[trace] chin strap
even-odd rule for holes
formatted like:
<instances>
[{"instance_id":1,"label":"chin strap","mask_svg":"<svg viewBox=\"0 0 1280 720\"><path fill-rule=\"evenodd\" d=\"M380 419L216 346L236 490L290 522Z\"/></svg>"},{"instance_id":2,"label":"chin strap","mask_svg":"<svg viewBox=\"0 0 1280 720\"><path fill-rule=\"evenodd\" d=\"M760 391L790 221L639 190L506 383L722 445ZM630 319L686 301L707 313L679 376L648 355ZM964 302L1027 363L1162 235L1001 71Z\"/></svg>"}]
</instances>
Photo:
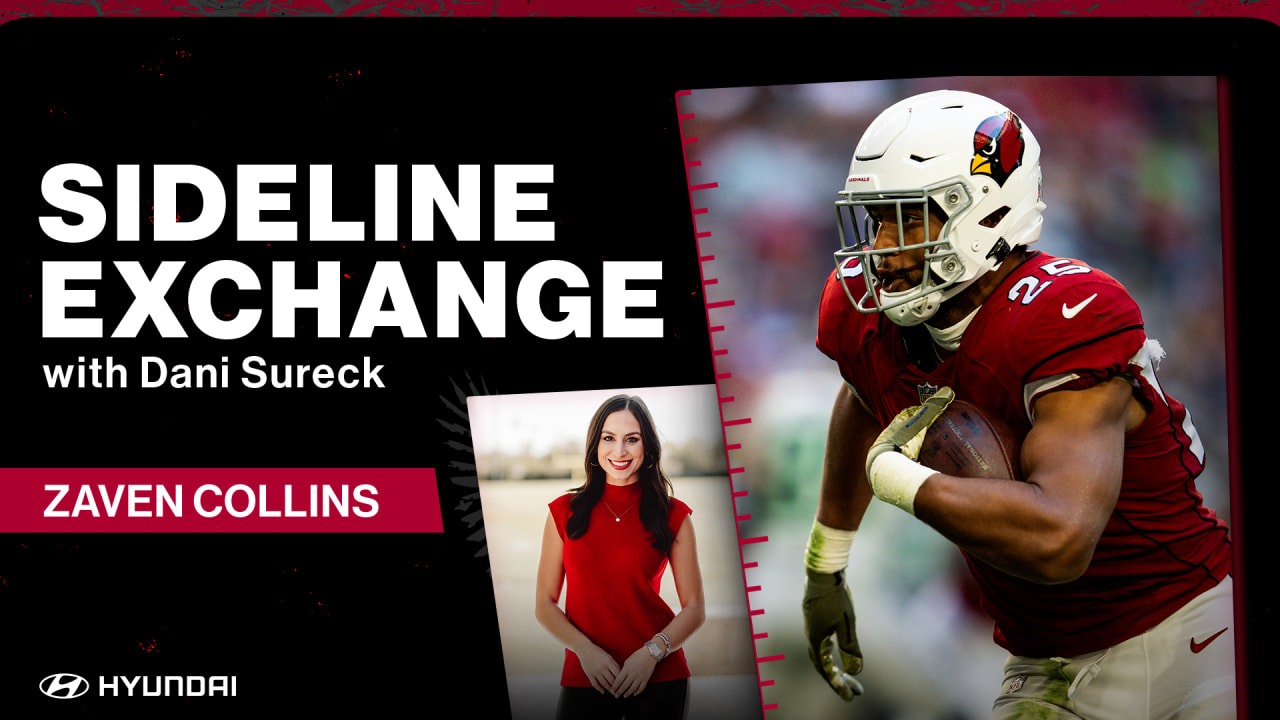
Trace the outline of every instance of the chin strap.
<instances>
[{"instance_id":1,"label":"chin strap","mask_svg":"<svg viewBox=\"0 0 1280 720\"><path fill-rule=\"evenodd\" d=\"M988 253L987 258L994 258L998 266L1008 255L1011 251L1011 246L1004 238L1000 238Z\"/></svg>"}]
</instances>

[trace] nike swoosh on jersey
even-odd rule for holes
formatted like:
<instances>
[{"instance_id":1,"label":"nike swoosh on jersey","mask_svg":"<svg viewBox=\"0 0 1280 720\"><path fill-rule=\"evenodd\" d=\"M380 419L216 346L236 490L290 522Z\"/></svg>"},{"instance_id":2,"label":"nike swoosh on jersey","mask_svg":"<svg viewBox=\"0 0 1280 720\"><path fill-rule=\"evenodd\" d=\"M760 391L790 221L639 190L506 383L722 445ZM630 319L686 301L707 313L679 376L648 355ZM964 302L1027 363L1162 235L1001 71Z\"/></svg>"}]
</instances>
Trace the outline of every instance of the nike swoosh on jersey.
<instances>
[{"instance_id":1,"label":"nike swoosh on jersey","mask_svg":"<svg viewBox=\"0 0 1280 720\"><path fill-rule=\"evenodd\" d=\"M1096 293L1078 304L1072 307L1068 307L1064 302L1062 309L1062 313L1064 318L1070 319L1074 317L1089 304L1092 300L1096 298L1097 294Z\"/></svg>"},{"instance_id":2,"label":"nike swoosh on jersey","mask_svg":"<svg viewBox=\"0 0 1280 720\"><path fill-rule=\"evenodd\" d=\"M1211 643L1228 630L1228 628L1223 628L1223 629L1215 633L1203 641L1198 643L1193 636L1190 640L1190 649L1192 653L1198 653L1202 651Z\"/></svg>"}]
</instances>

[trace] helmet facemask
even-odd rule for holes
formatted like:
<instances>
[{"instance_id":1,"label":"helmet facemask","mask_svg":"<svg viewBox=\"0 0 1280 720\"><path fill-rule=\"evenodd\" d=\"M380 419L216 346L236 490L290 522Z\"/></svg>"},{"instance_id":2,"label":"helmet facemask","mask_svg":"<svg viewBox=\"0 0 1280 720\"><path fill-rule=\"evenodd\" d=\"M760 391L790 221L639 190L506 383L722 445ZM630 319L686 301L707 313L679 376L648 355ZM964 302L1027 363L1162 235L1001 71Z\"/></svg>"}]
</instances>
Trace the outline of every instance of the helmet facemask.
<instances>
[{"instance_id":1,"label":"helmet facemask","mask_svg":"<svg viewBox=\"0 0 1280 720\"><path fill-rule=\"evenodd\" d=\"M931 318L942 303L961 291L981 273L975 268L966 268L965 259L953 246L954 228L966 215L974 203L965 181L953 179L926 188L864 192L840 191L836 206L841 249L834 253L840 279L851 302L861 313L884 312L897 324L907 326L919 324ZM924 251L921 281L913 288L896 292L886 290L877 272L884 256L909 251ZM904 209L917 209L923 216L923 241L908 245L903 219ZM877 216L894 218L898 236L896 244L875 249L878 228ZM860 298L854 298L845 280L860 273L866 278L867 292ZM940 216L945 219L936 240L930 240L932 227ZM848 260L858 260L857 270L849 266Z\"/></svg>"}]
</instances>

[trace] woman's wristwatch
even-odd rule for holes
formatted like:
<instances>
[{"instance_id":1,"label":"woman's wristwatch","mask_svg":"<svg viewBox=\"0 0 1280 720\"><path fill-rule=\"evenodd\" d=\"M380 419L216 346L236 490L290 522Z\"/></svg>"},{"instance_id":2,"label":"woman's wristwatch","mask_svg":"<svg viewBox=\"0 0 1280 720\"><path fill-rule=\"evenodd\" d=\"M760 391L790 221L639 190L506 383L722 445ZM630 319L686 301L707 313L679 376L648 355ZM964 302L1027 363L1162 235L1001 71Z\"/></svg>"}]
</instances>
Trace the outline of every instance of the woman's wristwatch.
<instances>
[{"instance_id":1,"label":"woman's wristwatch","mask_svg":"<svg viewBox=\"0 0 1280 720\"><path fill-rule=\"evenodd\" d=\"M671 645L669 639L662 633L660 632L655 634L655 637L662 639L666 648L661 648L652 640L647 640L644 645L655 660L660 661L669 655L671 651Z\"/></svg>"}]
</instances>

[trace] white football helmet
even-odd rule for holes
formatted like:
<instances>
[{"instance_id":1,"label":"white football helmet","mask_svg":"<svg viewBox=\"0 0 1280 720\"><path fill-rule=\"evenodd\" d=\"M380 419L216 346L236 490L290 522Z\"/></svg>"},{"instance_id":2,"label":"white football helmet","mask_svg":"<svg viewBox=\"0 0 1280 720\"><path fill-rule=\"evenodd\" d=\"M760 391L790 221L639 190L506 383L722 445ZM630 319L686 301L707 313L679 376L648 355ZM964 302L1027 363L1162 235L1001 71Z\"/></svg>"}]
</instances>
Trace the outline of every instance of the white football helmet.
<instances>
[{"instance_id":1,"label":"white football helmet","mask_svg":"<svg viewBox=\"0 0 1280 720\"><path fill-rule=\"evenodd\" d=\"M851 301L861 313L884 312L897 325L918 325L934 315L942 303L964 290L977 278L999 265L1012 247L1032 243L1039 238L1042 220L1040 148L1032 133L1010 109L988 98L968 92L934 91L907 98L886 109L870 125L857 145L845 185L836 202L841 249L834 253L839 276ZM930 206L946 219L937 240L911 246L925 249L926 267L921 284L903 292L884 291L875 273L881 257L905 249L901 218L903 206L919 205L925 214L925 238L929 236L928 217ZM873 250L878 226L866 209L877 205L884 214L897 214L898 246ZM866 277L867 293L855 300L845 280L860 273Z\"/></svg>"}]
</instances>

